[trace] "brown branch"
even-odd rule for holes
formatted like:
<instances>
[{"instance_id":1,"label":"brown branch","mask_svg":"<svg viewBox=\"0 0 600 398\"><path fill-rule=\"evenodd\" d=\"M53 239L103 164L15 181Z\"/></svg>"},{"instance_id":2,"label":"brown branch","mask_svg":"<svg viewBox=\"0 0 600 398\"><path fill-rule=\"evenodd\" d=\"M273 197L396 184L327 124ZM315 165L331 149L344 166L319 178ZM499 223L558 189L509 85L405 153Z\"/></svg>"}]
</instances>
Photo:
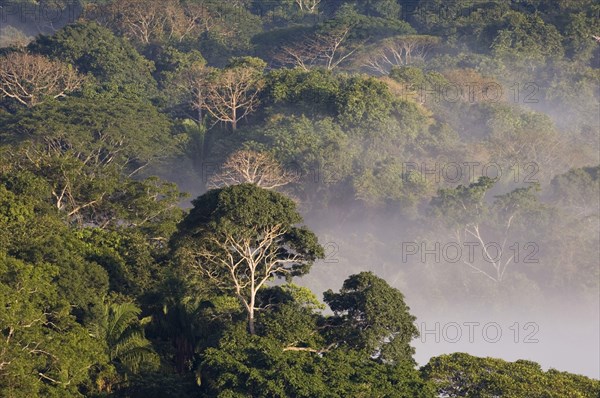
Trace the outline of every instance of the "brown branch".
<instances>
[{"instance_id":1,"label":"brown branch","mask_svg":"<svg viewBox=\"0 0 600 398\"><path fill-rule=\"evenodd\" d=\"M270 154L247 150L242 150L234 153L227 159L221 168L221 170L210 178L208 184L210 188L217 188L245 183L249 183L254 184L265 189L274 189L297 181L297 176L283 169L279 164Z\"/></svg>"},{"instance_id":2,"label":"brown branch","mask_svg":"<svg viewBox=\"0 0 600 398\"><path fill-rule=\"evenodd\" d=\"M34 106L49 98L60 98L80 88L85 80L84 76L80 75L73 67L59 61L52 60L41 55L13 52L0 57L0 96L11 98L28 107Z\"/></svg>"}]
</instances>

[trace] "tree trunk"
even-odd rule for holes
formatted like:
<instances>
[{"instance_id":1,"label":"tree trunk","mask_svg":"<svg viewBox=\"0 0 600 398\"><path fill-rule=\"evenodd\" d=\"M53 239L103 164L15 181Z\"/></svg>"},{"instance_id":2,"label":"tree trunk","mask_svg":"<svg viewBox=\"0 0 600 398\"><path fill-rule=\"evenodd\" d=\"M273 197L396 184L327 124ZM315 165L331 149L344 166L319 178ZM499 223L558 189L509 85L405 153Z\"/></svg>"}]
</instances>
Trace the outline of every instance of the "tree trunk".
<instances>
[{"instance_id":1,"label":"tree trunk","mask_svg":"<svg viewBox=\"0 0 600 398\"><path fill-rule=\"evenodd\" d=\"M256 299L255 278L254 269L252 269L251 274L251 284L250 299L247 307L248 311L248 325L249 331L251 335L255 335L255 323L254 314Z\"/></svg>"},{"instance_id":2,"label":"tree trunk","mask_svg":"<svg viewBox=\"0 0 600 398\"><path fill-rule=\"evenodd\" d=\"M232 113L232 118L231 123L232 131L235 131L237 128L237 109L234 107L233 106Z\"/></svg>"},{"instance_id":3,"label":"tree trunk","mask_svg":"<svg viewBox=\"0 0 600 398\"><path fill-rule=\"evenodd\" d=\"M202 124L203 120L203 115L202 108L200 107L198 107L198 113L197 111L198 117L198 124Z\"/></svg>"},{"instance_id":4,"label":"tree trunk","mask_svg":"<svg viewBox=\"0 0 600 398\"><path fill-rule=\"evenodd\" d=\"M193 347L190 341L184 335L180 335L175 338L174 344L175 346L175 368L179 374L184 374L187 368L187 364L191 359L193 355Z\"/></svg>"},{"instance_id":5,"label":"tree trunk","mask_svg":"<svg viewBox=\"0 0 600 398\"><path fill-rule=\"evenodd\" d=\"M248 315L248 322L249 332L251 335L255 335L255 325L254 312L254 308L251 308Z\"/></svg>"}]
</instances>

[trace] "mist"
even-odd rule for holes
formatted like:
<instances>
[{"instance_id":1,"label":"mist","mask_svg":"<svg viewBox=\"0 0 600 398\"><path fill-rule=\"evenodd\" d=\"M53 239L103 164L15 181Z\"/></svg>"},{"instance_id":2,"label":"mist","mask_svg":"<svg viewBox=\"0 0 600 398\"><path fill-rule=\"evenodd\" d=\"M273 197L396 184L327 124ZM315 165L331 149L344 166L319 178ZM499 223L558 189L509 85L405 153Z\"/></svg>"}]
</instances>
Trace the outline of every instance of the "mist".
<instances>
[{"instance_id":1,"label":"mist","mask_svg":"<svg viewBox=\"0 0 600 398\"><path fill-rule=\"evenodd\" d=\"M594 277L593 288L584 295L569 290L546 295L541 292L546 282L536 280L519 283L518 268L507 270L508 276L501 282L492 282L461 263L435 262L434 254L430 253L423 262L419 255L408 256L410 261L402 261L402 242L417 242L422 231L409 221L384 222L356 221L350 222L331 217L327 221L314 219L307 215L307 225L316 230L327 252L326 260L316 263L309 275L297 282L319 292L338 289L347 275L362 270L369 270L382 277L405 294L407 303L417 318L416 324L422 336L412 341L416 351L416 361L424 366L431 357L446 353L463 352L478 356L500 358L511 361L522 359L538 362L545 369L554 368L597 378L600 374L600 309L598 280ZM544 243L540 241L539 263L534 265L542 269L550 263L545 256ZM598 245L597 230L590 238ZM440 237L439 241L450 241L447 237ZM430 250L435 246L428 240ZM514 264L516 268L528 264ZM425 231L436 235L435 231Z\"/></svg>"},{"instance_id":2,"label":"mist","mask_svg":"<svg viewBox=\"0 0 600 398\"><path fill-rule=\"evenodd\" d=\"M68 2L63 6L50 2L42 2L38 4L22 3L7 1L0 1L0 47L8 47L14 45L25 45L39 35L45 35L52 34L68 24L75 22L82 13L82 8L80 4L74 1Z\"/></svg>"},{"instance_id":3,"label":"mist","mask_svg":"<svg viewBox=\"0 0 600 398\"><path fill-rule=\"evenodd\" d=\"M472 36L443 31L453 24L451 15L429 15L424 0L419 6L428 18L405 14L411 10L404 1L386 1L381 9L360 9L361 2L342 2L318 14L318 1L292 18L282 11L257 15L260 1L221 5L190 2L173 3L171 15L142 35L120 19L129 11L88 2L112 16L82 15L82 5L73 2L64 7L0 2L0 53L37 51L26 45L40 35L50 35L70 24L89 33L81 54L65 60L66 67L87 68L88 48L98 36L104 41L92 59L103 67L88 73L82 87L46 101L50 126L69 125L64 136L88 133L69 124L85 123L62 115L59 105L71 102L84 108L97 102L115 114L136 105L129 121L150 115L165 142L164 155L159 144L137 145L148 167L114 181L137 183L155 175L188 195L168 194L155 181L134 194L153 196L150 202L159 206L171 199L173 219L165 218L164 236L146 238L159 248L138 261L163 278L167 267L184 267L169 246L193 200L209 191L210 181L233 154L244 150L266 153L284 173L295 177L273 189L294 201L306 227L317 235L325 253L307 273L293 282L309 288L322 301L325 290L338 291L349 276L369 270L403 293L420 335L412 341L418 366L425 366L432 357L459 352L511 361L525 360L539 363L544 370L554 369L600 379L600 108L598 82L600 47L585 41L577 48L575 38L553 28L564 51L555 58L525 29L534 56L511 41L512 25L501 30L469 5L464 18L474 15ZM152 300L176 297L170 285L144 280L144 294L139 293L140 313L167 317L167 306L176 302L188 318L171 329L193 327L206 309L201 305L192 311L179 295L160 310ZM224 97L217 86L222 74L235 82L239 70L245 72L247 90L252 93L241 118L227 116L228 104L209 107ZM436 44L412 61L406 51L387 69L373 61L384 44L417 36ZM344 55L335 69L318 62L327 57L318 54L299 64L281 62L282 52L309 53L345 26L335 50ZM184 377L200 380L200 337L190 334L188 350L171 373ZM0 115L12 123L23 114L42 126L47 120L5 97ZM78 206L72 213L125 197L131 193L125 188ZM57 61L75 40L67 33L60 40L62 50L37 54ZM131 124L106 118L89 129L132 129ZM107 217L130 217L136 210L137 197L120 213L116 210ZM120 272L134 280L138 260L129 260ZM161 346L174 336L161 337L160 327L148 329ZM139 223L162 222L163 208ZM115 230L127 224L137 229L137 221L115 221ZM491 2L503 13L517 6ZM178 40L174 39L181 21L189 21ZM19 133L0 131L21 144ZM36 138L43 142L46 126L39 127ZM132 141L150 139L139 131ZM397 17L386 19L388 10L396 10ZM160 15L161 5L155 2L152 11ZM538 9L527 23L535 26ZM203 342L202 351L219 340ZM128 71L118 63L132 61ZM118 172L129 168L129 157ZM172 353L165 348L164 364ZM209 99L207 86L217 93ZM235 25L221 14L236 18Z\"/></svg>"}]
</instances>

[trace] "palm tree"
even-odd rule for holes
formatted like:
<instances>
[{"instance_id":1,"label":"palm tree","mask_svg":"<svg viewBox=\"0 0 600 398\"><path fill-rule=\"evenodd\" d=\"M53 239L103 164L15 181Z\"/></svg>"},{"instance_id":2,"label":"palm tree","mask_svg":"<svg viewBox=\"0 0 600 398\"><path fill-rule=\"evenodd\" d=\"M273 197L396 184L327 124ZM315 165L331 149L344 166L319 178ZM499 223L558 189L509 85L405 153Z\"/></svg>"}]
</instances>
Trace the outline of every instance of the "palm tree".
<instances>
[{"instance_id":1,"label":"palm tree","mask_svg":"<svg viewBox=\"0 0 600 398\"><path fill-rule=\"evenodd\" d=\"M150 342L144 335L144 325L150 322L150 318L138 319L141 311L134 303L124 303L120 304L104 304L103 315L100 322L96 326L98 331L94 334L99 338L104 339L109 360L119 374L134 374L139 372L142 367L157 368L159 361L158 355L154 351Z\"/></svg>"}]
</instances>

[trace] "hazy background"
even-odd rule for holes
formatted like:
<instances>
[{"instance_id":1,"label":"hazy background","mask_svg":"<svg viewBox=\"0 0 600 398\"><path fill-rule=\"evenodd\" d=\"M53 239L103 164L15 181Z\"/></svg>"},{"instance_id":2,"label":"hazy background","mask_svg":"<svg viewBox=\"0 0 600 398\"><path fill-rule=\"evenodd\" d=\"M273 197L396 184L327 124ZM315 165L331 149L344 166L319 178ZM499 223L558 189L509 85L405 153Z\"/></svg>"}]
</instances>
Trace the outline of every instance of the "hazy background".
<instances>
[{"instance_id":1,"label":"hazy background","mask_svg":"<svg viewBox=\"0 0 600 398\"><path fill-rule=\"evenodd\" d=\"M492 283L483 276L472 272L463 264L422 262L416 255L406 262L402 261L402 242L447 242L452 240L447 232L427 223L423 215L405 215L389 209L373 209L361 203L334 205L319 209L318 204L300 205L308 226L318 234L327 252L327 258L315 264L310 274L299 281L313 290L319 297L327 289L337 290L349 275L364 270L371 270L402 291L422 333L422 337L414 341L417 362L423 366L430 357L444 353L467 352L473 355L499 357L507 360L528 359L538 362L544 367L583 374L595 378L600 378L600 282L595 273L581 275L580 269L600 268L598 213L599 196L583 197L593 217L587 226L565 216L565 225L584 236L580 248L581 258L577 258L578 251L576 242L569 268L560 271L553 249L562 232L558 226L556 230L537 230L529 240L526 233L513 239L522 244L533 240L539 247L539 263L519 268L519 263L507 271L507 278L499 283ZM546 202L561 206L551 195L548 184L554 175L567 172L571 167L592 166L598 164L600 109L598 102L582 104L578 114L564 107L560 100L552 102L542 101L522 107L545 113L555 122L565 142L580 145L571 157L549 158L546 164L540 164L542 191ZM26 8L12 9L6 3L0 10L0 46L26 41L41 33L49 34L75 19L80 12L79 7L71 5L60 13L36 8L29 15ZM163 172L194 197L204 192L198 175L185 179L177 169ZM484 130L486 126L475 122L464 126L465 135L459 138L467 141L469 132ZM563 288L554 288L561 278L587 281L586 287L579 290L577 280ZM492 336L483 334L483 327L492 323L499 325L502 335L498 342L493 342L496 329L488 329ZM495 186L489 196L508 192L521 184ZM471 343L465 322L478 322ZM528 81L510 81L510 70L502 83L505 88ZM448 327L452 323L460 325L462 335L457 342L448 341L455 337L456 328ZM538 80L534 83L542 90L549 90L549 81ZM576 239L573 234L564 234L562 241ZM575 138L569 132L574 130L585 132ZM447 108L449 114L460 114L459 109ZM572 87L571 97L578 97L577 89ZM472 161L459 155L454 161ZM424 210L427 204L425 200L417 211ZM439 331L434 331L436 323L440 324ZM578 123L588 123L583 128ZM473 152L478 154L475 144Z\"/></svg>"}]
</instances>

